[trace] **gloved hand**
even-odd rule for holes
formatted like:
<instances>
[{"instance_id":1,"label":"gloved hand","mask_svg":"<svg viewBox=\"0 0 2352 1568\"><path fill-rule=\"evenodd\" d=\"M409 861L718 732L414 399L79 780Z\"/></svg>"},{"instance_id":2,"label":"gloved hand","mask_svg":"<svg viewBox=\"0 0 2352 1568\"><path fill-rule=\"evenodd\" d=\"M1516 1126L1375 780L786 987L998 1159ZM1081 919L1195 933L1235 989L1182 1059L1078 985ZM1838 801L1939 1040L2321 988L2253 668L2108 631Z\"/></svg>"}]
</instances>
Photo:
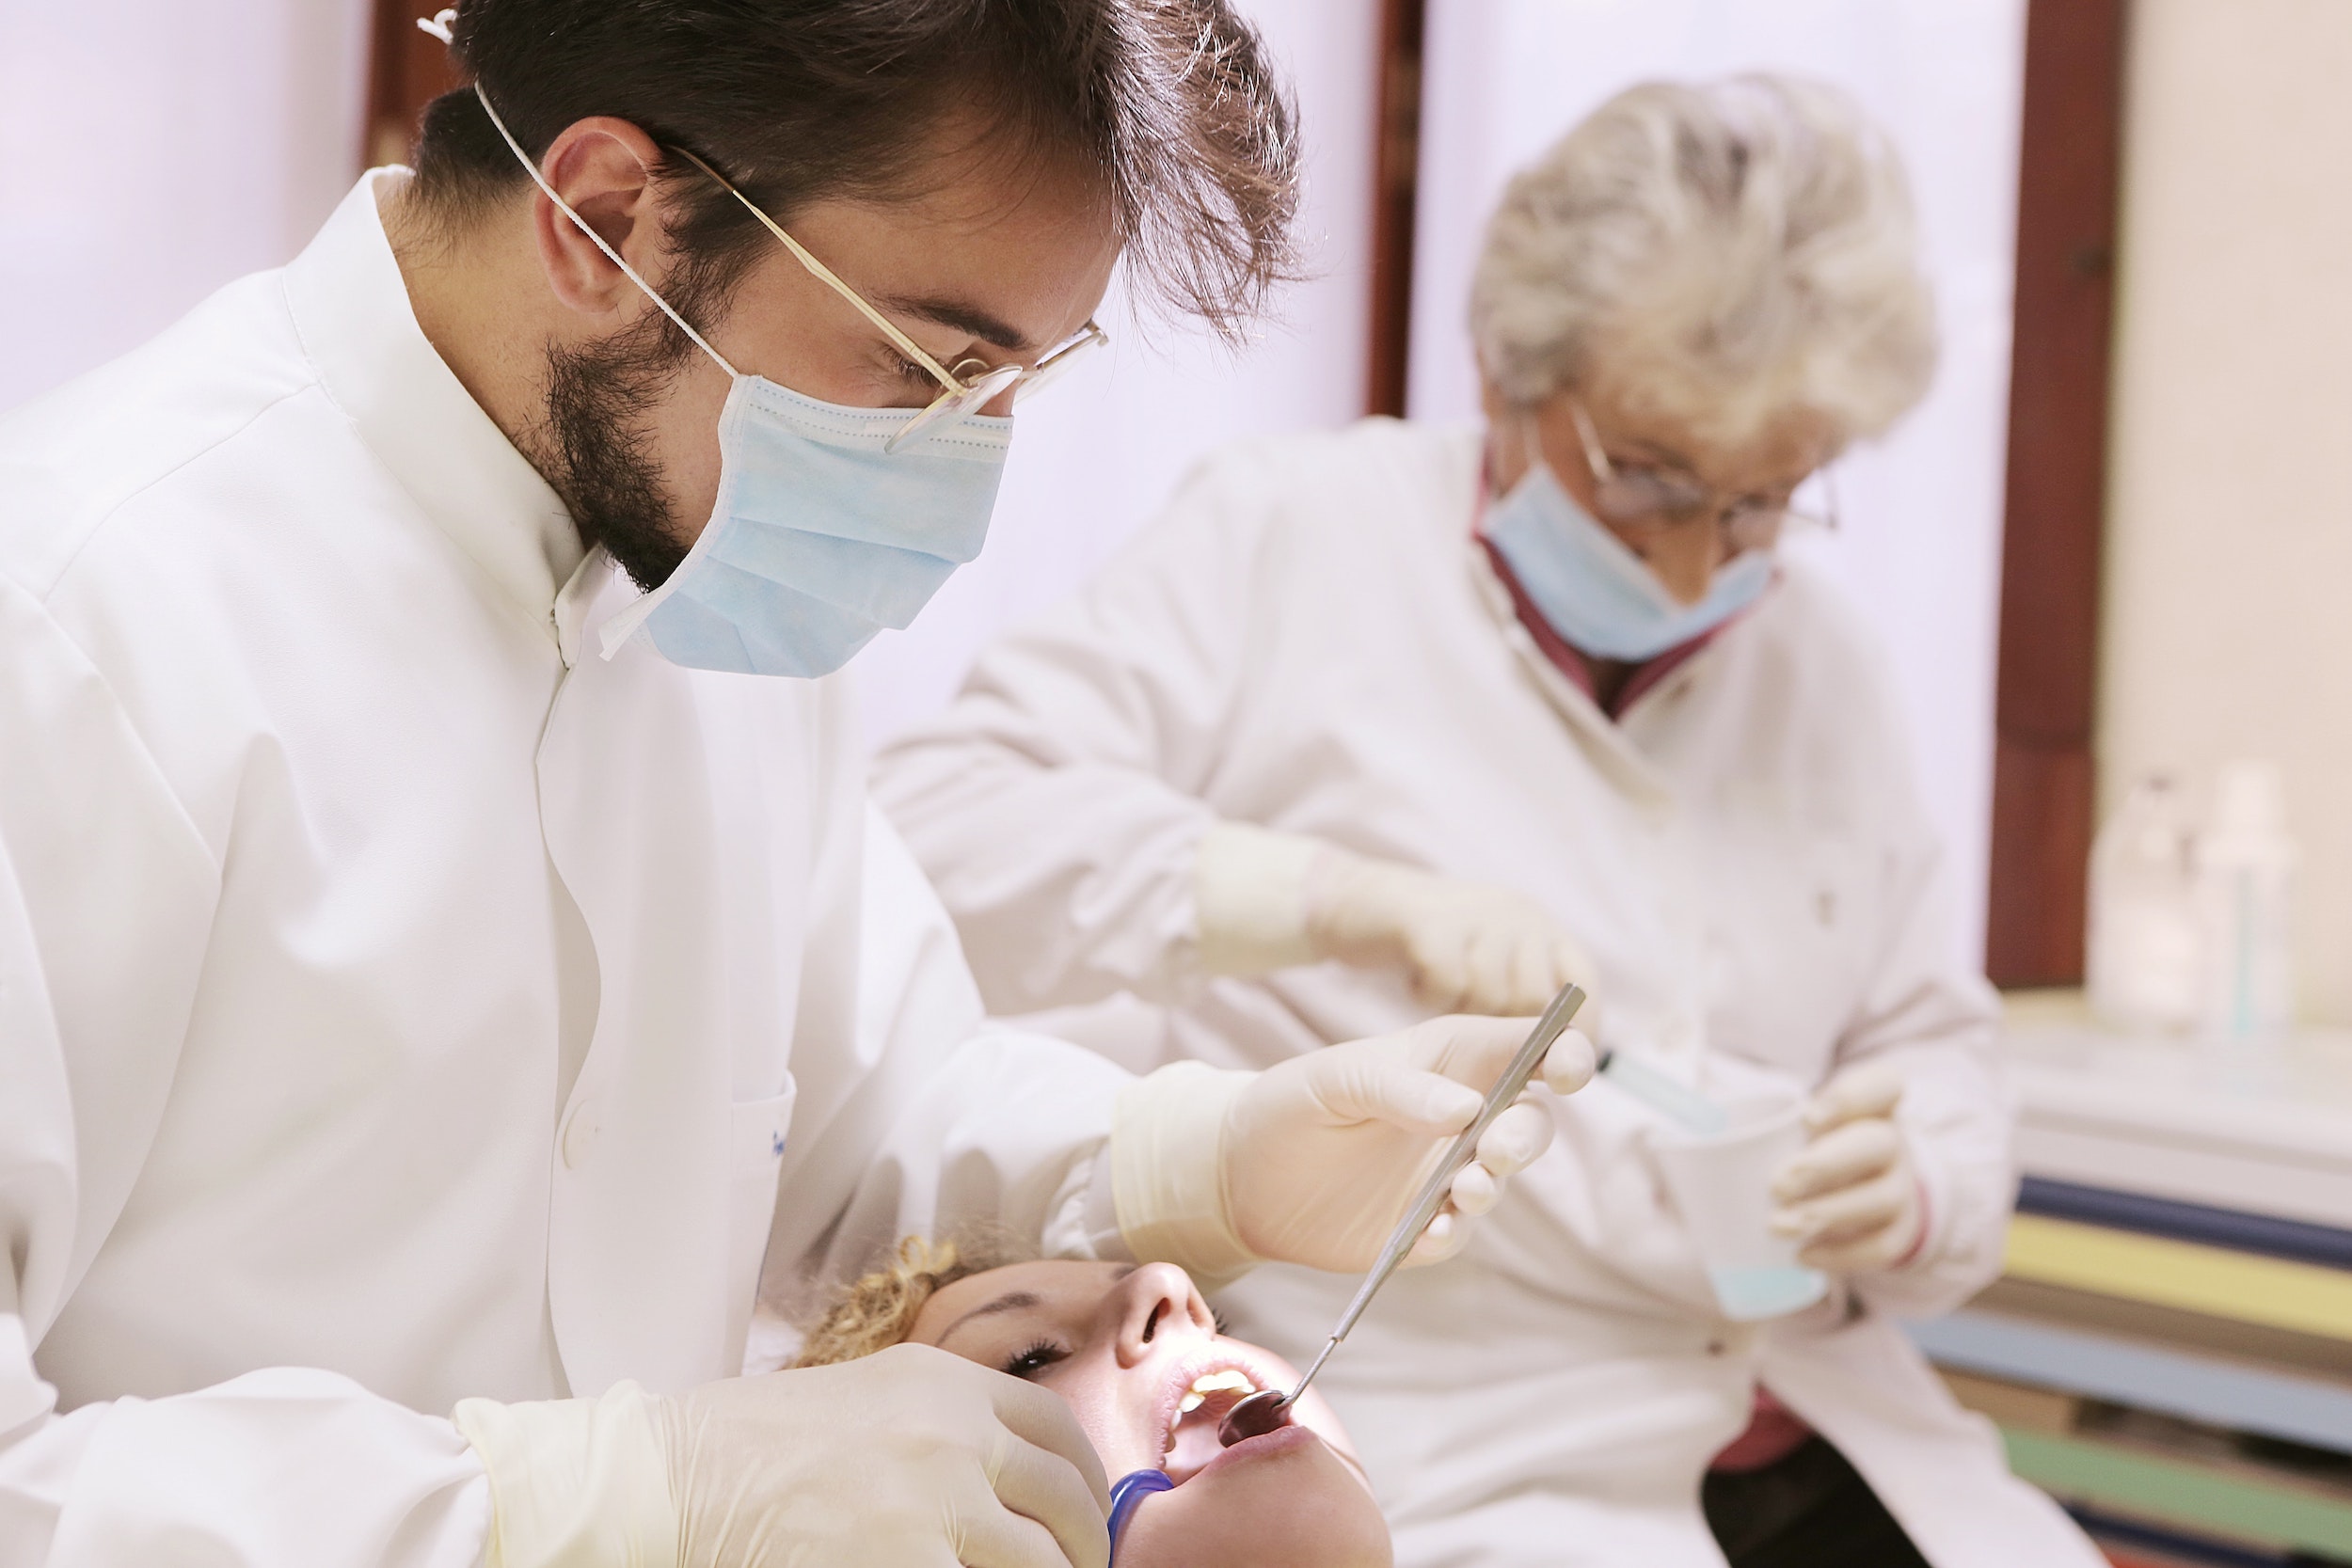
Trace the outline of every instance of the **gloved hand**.
<instances>
[{"instance_id":1,"label":"gloved hand","mask_svg":"<svg viewBox=\"0 0 2352 1568\"><path fill-rule=\"evenodd\" d=\"M1835 1076L1809 1102L1804 1115L1811 1141L1776 1177L1772 1193L1778 1207L1772 1223L1775 1233L1800 1241L1800 1261L1829 1273L1846 1275L1886 1269L1907 1262L1925 1241L1927 1219L1923 1187L1904 1136L1893 1118L1904 1086L1899 1073L1885 1064L1866 1064Z\"/></svg>"},{"instance_id":2,"label":"gloved hand","mask_svg":"<svg viewBox=\"0 0 2352 1568\"><path fill-rule=\"evenodd\" d=\"M506 1405L466 1400L453 1418L488 1469L494 1510L489 1568L624 1561L675 1568L786 1568L787 1564L855 1562L863 1568L1106 1568L1108 1494L1101 1464L1066 1404L1051 1392L930 1347L905 1344L853 1362L717 1382L668 1399L624 1382L600 1399Z\"/></svg>"},{"instance_id":3,"label":"gloved hand","mask_svg":"<svg viewBox=\"0 0 2352 1568\"><path fill-rule=\"evenodd\" d=\"M1307 869L1304 893L1306 939L1316 956L1360 966L1404 969L1422 1002L1438 1009L1502 1016L1535 1015L1571 979L1592 990L1592 965L1579 945L1534 899L1515 891L1431 873L1325 847Z\"/></svg>"},{"instance_id":4,"label":"gloved hand","mask_svg":"<svg viewBox=\"0 0 2352 1568\"><path fill-rule=\"evenodd\" d=\"M1232 1278L1260 1260L1279 1260L1340 1272L1367 1269L1448 1143L1475 1118L1485 1095L1527 1037L1533 1020L1448 1017L1385 1037L1327 1047L1253 1074L1180 1062L1129 1086L1119 1101L1110 1145L1119 1227L1138 1258L1180 1263L1209 1283ZM1482 1137L1476 1157L1454 1179L1449 1200L1407 1259L1416 1265L1449 1257L1466 1243L1468 1221L1494 1206L1503 1182L1549 1147L1553 1124L1546 1108L1524 1101L1503 1112ZM1591 1078L1596 1061L1590 1042L1572 1029L1552 1046L1541 1069L1543 1082L1557 1093L1574 1092Z\"/></svg>"},{"instance_id":5,"label":"gloved hand","mask_svg":"<svg viewBox=\"0 0 2352 1568\"><path fill-rule=\"evenodd\" d=\"M1593 991L1592 966L1579 946L1535 901L1520 894L1354 854L1312 837L1224 820L1205 832L1196 855L1194 893L1200 960L1211 973L1248 976L1324 959L1406 972L1422 1002L1437 1009L1507 1016L1538 1014L1569 979Z\"/></svg>"}]
</instances>

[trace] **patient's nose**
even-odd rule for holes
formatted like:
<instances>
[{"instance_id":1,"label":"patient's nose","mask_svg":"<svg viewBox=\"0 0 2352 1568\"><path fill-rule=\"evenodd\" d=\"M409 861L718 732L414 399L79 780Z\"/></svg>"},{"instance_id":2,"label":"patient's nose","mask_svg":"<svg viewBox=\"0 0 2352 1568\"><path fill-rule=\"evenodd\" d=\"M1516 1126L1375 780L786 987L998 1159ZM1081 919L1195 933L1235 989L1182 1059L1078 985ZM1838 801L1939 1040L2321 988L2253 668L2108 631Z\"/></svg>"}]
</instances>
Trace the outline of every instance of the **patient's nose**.
<instances>
[{"instance_id":1,"label":"patient's nose","mask_svg":"<svg viewBox=\"0 0 2352 1568\"><path fill-rule=\"evenodd\" d=\"M1150 1263L1137 1268L1119 1282L1114 1296L1120 1317L1118 1350L1121 1366L1134 1366L1151 1354L1161 1335L1171 1332L1208 1335L1215 1333L1215 1319L1207 1304L1184 1270L1168 1263Z\"/></svg>"}]
</instances>

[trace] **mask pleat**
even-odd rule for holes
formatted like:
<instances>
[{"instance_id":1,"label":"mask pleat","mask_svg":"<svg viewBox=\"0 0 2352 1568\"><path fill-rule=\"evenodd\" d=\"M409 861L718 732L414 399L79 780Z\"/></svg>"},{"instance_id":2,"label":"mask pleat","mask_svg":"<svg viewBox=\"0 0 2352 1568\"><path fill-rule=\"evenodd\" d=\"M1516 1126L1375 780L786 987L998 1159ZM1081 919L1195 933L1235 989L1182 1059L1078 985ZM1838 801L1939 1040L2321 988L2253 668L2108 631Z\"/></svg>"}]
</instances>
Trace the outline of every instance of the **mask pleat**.
<instances>
[{"instance_id":1,"label":"mask pleat","mask_svg":"<svg viewBox=\"0 0 2352 1568\"><path fill-rule=\"evenodd\" d=\"M715 562L691 585L691 594L675 602L691 607L698 625L724 624L743 662L717 667L764 673L808 677L830 673L865 645L881 628L871 618L813 597L774 580ZM662 617L656 620L656 648L662 644Z\"/></svg>"},{"instance_id":2,"label":"mask pleat","mask_svg":"<svg viewBox=\"0 0 2352 1568\"><path fill-rule=\"evenodd\" d=\"M748 527L731 519L712 550L713 562L773 582L892 628L902 629L953 573L958 562L920 551L788 529Z\"/></svg>"}]
</instances>

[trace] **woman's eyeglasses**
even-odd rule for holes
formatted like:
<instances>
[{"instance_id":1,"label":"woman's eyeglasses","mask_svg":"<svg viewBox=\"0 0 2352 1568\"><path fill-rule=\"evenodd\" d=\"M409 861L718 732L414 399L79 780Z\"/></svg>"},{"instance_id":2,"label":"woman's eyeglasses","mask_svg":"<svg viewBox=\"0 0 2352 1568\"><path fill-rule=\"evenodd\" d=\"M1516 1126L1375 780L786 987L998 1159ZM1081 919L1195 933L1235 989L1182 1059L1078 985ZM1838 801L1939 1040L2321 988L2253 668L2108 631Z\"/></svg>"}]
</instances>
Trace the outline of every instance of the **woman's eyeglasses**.
<instances>
[{"instance_id":1,"label":"woman's eyeglasses","mask_svg":"<svg viewBox=\"0 0 2352 1568\"><path fill-rule=\"evenodd\" d=\"M1595 509L1608 524L1637 544L1650 544L1668 532L1711 518L1717 522L1729 555L1772 547L1788 525L1836 528L1836 498L1823 469L1825 507L1819 512L1791 507L1788 495L1740 494L1711 486L1686 470L1664 466L1640 466L1612 462L1581 402L1571 397L1569 406L1594 482Z\"/></svg>"}]
</instances>

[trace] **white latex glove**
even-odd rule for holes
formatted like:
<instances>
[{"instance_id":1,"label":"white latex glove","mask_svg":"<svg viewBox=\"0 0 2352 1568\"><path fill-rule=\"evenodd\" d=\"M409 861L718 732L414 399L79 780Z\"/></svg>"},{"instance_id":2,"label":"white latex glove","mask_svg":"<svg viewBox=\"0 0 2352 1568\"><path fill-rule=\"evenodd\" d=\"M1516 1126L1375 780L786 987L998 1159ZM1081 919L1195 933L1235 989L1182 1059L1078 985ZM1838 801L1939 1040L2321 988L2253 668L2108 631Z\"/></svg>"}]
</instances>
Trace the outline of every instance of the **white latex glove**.
<instances>
[{"instance_id":1,"label":"white latex glove","mask_svg":"<svg viewBox=\"0 0 2352 1568\"><path fill-rule=\"evenodd\" d=\"M1927 1218L1923 1188L1905 1138L1893 1118L1904 1086L1899 1073L1884 1064L1865 1064L1834 1077L1809 1102L1804 1113L1811 1141L1775 1178L1773 1231L1801 1242L1800 1261L1829 1273L1847 1275L1892 1268L1907 1261L1924 1242Z\"/></svg>"},{"instance_id":2,"label":"white latex glove","mask_svg":"<svg viewBox=\"0 0 2352 1568\"><path fill-rule=\"evenodd\" d=\"M1534 899L1508 889L1433 874L1390 862L1359 856L1326 846L1308 866L1304 889L1306 938L1314 956L1359 966L1404 969L1422 1002L1438 1009L1502 1016L1537 1015L1571 979L1592 990L1592 965L1580 946Z\"/></svg>"},{"instance_id":3,"label":"white latex glove","mask_svg":"<svg viewBox=\"0 0 2352 1568\"><path fill-rule=\"evenodd\" d=\"M787 1565L856 1563L862 1568L1107 1568L1107 1488L1100 1462L1065 1402L1049 1391L927 1346L902 1345L853 1362L716 1382L674 1398L655 1397L626 1382L599 1399L508 1405L467 1400L454 1418L488 1469L495 1516L487 1568L537 1568L625 1562L657 1568L783 1568Z\"/></svg>"},{"instance_id":4,"label":"white latex glove","mask_svg":"<svg viewBox=\"0 0 2352 1568\"><path fill-rule=\"evenodd\" d=\"M1527 1037L1534 1020L1448 1017L1385 1037L1327 1047L1252 1075L1180 1062L1127 1087L1119 1102L1110 1147L1120 1227L1136 1257L1180 1263L1210 1281L1231 1278L1259 1261L1279 1260L1345 1273L1368 1268L1449 1142L1475 1118L1485 1095ZM1408 1257L1416 1265L1449 1257L1466 1243L1469 1220L1493 1207L1506 1179L1544 1152L1553 1126L1545 1107L1523 1101L1500 1116L1481 1138L1475 1158L1454 1178L1449 1200ZM1596 1062L1590 1042L1572 1029L1552 1046L1540 1071L1553 1092L1571 1093L1590 1080Z\"/></svg>"}]
</instances>

